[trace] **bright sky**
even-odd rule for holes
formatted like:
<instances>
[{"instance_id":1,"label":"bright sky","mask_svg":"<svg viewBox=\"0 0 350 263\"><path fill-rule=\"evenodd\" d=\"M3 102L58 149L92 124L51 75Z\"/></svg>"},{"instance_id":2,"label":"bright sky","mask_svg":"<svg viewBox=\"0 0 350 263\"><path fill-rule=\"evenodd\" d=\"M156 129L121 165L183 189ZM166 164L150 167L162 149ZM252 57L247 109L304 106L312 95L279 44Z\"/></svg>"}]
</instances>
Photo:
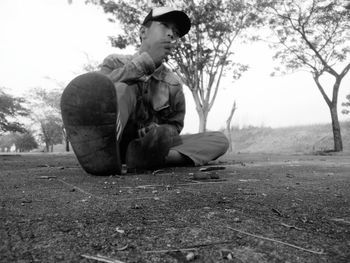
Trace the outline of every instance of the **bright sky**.
<instances>
[{"instance_id":1,"label":"bright sky","mask_svg":"<svg viewBox=\"0 0 350 263\"><path fill-rule=\"evenodd\" d=\"M90 59L101 62L108 54L124 52L111 47L107 36L118 34L118 27L107 21L107 17L100 8L92 5L84 5L85 0L75 0L72 5L68 5L68 0L0 0L0 87L5 87L7 92L19 95L33 87L55 88L55 82L48 80L48 77L67 84L72 78L81 73L83 64L88 63L87 54ZM306 124L330 123L330 114L327 106L310 75L302 72L284 77L270 77L273 67L271 58L273 54L263 43L257 43L252 45L240 46L237 50L237 60L250 65L250 70L238 81L234 83L227 78L222 82L216 103L209 114L208 129L215 130L225 127L225 123L234 100L237 104L237 110L233 118L232 124L242 127L247 125L276 127ZM185 89L187 100L187 113L184 132L198 132L198 119L191 94ZM340 105L345 99L346 94L350 94L350 75L343 80L339 96L339 114L340 120L345 120L350 118L342 114ZM132 48L128 51L133 53Z\"/></svg>"}]
</instances>

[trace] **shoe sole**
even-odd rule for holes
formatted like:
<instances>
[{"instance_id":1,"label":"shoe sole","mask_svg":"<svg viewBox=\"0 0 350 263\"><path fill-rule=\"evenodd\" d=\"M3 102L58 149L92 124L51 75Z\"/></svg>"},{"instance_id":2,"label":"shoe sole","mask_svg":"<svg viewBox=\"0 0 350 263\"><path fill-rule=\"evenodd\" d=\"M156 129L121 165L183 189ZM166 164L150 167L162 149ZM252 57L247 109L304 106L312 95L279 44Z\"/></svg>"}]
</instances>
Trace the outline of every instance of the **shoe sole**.
<instances>
[{"instance_id":1,"label":"shoe sole","mask_svg":"<svg viewBox=\"0 0 350 263\"><path fill-rule=\"evenodd\" d=\"M118 109L117 100L117 95L112 81L107 77L98 73L87 73L73 79L68 85L64 91L61 98L61 107L63 123L66 130L68 139L80 164L87 173L95 175L106 175L121 174L121 164L118 144L116 138L116 121Z\"/></svg>"}]
</instances>

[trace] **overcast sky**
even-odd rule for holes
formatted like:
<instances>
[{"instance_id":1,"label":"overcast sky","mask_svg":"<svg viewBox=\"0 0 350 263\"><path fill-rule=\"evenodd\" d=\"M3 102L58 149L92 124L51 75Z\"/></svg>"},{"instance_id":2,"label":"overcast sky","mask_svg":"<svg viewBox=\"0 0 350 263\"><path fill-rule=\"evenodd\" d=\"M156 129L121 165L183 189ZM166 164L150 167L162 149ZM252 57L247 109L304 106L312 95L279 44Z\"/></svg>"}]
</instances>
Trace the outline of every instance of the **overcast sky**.
<instances>
[{"instance_id":1,"label":"overcast sky","mask_svg":"<svg viewBox=\"0 0 350 263\"><path fill-rule=\"evenodd\" d=\"M87 55L90 59L101 62L108 54L124 52L111 47L107 37L111 35L117 35L119 30L118 26L107 21L107 17L100 8L92 5L85 5L83 0L74 0L72 5L68 5L68 1L62 0L0 0L0 87L5 87L7 92L21 95L30 88L40 86L50 89L56 87L56 83L46 78L49 77L63 83L67 83L75 76L82 72L82 66L88 62ZM308 124L330 123L330 116L328 108L310 75L303 72L281 77L270 77L273 67L272 57L273 53L262 43L257 43L237 47L237 53L236 60L250 65L250 68L239 81L232 82L229 76L222 81L221 88L216 102L212 110L209 114L208 129L215 130L224 127L234 99L238 108L233 118L233 124L241 127L249 125L277 127ZM184 132L196 132L198 128L198 119L191 94L185 89L187 100L187 113ZM339 96L339 113L340 120L345 120L350 118L340 113L341 109L340 105L345 99L345 95L350 93L350 73L343 81ZM131 47L128 52L134 52Z\"/></svg>"}]
</instances>

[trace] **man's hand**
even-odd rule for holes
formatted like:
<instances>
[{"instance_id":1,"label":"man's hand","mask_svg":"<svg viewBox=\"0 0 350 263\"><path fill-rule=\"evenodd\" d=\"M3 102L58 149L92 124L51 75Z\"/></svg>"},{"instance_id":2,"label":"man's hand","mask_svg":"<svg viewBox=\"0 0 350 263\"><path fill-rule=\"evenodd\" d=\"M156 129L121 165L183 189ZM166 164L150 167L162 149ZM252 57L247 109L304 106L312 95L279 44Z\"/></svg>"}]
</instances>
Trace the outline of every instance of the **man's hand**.
<instances>
[{"instance_id":1,"label":"man's hand","mask_svg":"<svg viewBox=\"0 0 350 263\"><path fill-rule=\"evenodd\" d=\"M151 123L151 124L147 126L144 128L142 128L138 130L138 134L139 138L141 138L145 136L150 130L159 126L159 125L155 123Z\"/></svg>"},{"instance_id":2,"label":"man's hand","mask_svg":"<svg viewBox=\"0 0 350 263\"><path fill-rule=\"evenodd\" d=\"M170 55L175 46L175 43L173 43L169 40L164 40L157 42L150 43L147 39L142 43L142 45L140 49L141 52L146 52L150 55L154 62L157 68L159 66L168 55Z\"/></svg>"}]
</instances>

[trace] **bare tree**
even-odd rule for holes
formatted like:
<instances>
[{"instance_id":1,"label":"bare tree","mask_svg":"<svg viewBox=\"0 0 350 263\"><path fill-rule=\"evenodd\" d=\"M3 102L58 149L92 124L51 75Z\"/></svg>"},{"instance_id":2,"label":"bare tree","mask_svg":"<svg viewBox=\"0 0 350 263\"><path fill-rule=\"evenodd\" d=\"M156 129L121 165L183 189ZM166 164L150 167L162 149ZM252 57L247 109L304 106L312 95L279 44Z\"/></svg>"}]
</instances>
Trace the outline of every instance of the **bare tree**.
<instances>
[{"instance_id":1,"label":"bare tree","mask_svg":"<svg viewBox=\"0 0 350 263\"><path fill-rule=\"evenodd\" d=\"M350 52L350 44L349 46L350 34L349 11L345 8L344 1L340 0L292 0L274 1L268 0L260 3L269 19L269 25L278 41L271 46L277 50L274 57L283 63L286 71L306 70L310 73L316 85L323 97L329 108L332 122L333 135L334 141L334 151L343 151L343 146L337 108L338 102L338 96L341 83L343 79L350 69L350 64L347 58ZM331 97L329 97L325 91L326 86L322 83L321 78L328 75L334 78Z\"/></svg>"}]
</instances>

